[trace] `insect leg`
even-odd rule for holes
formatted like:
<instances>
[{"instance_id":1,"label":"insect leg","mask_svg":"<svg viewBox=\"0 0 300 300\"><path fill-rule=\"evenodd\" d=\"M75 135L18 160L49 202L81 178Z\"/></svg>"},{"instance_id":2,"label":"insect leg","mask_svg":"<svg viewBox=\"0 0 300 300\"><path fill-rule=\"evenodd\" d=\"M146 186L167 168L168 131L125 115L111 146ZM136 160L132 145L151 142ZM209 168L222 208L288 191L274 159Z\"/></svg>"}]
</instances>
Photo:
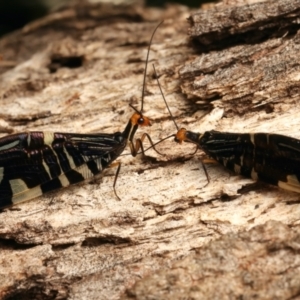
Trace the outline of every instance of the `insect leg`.
<instances>
[{"instance_id":1,"label":"insect leg","mask_svg":"<svg viewBox=\"0 0 300 300\"><path fill-rule=\"evenodd\" d=\"M145 133L143 133L142 137L135 140L135 144L131 143L129 144L132 156L136 157L135 156L139 153L138 152L141 148L141 152L144 156L145 151L152 148L152 149L160 155L165 155L161 153L155 148L155 145L159 144L162 141L160 141L156 143L153 142L149 134ZM150 147L145 150L144 149L143 142L145 139L146 137L149 141L151 145L151 147Z\"/></svg>"},{"instance_id":2,"label":"insect leg","mask_svg":"<svg viewBox=\"0 0 300 300\"><path fill-rule=\"evenodd\" d=\"M118 195L116 189L116 185L118 176L120 172L121 166L121 162L115 162L109 167L114 167L118 166L115 176L113 186L114 193L116 197L120 202L121 200L121 199Z\"/></svg>"}]
</instances>

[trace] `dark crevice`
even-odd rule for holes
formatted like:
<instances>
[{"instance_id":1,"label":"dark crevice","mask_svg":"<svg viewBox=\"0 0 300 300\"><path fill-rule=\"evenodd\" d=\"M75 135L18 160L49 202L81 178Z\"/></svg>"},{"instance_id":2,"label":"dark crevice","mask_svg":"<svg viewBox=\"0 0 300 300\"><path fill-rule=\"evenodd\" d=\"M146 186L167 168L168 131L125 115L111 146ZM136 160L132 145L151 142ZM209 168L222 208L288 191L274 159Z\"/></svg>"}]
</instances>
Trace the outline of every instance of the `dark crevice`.
<instances>
[{"instance_id":1,"label":"dark crevice","mask_svg":"<svg viewBox=\"0 0 300 300\"><path fill-rule=\"evenodd\" d=\"M19 289L17 293L12 293L12 294L2 299L7 300L33 300L31 299L40 300L48 300L57 299L58 291L54 290L47 290L47 295L45 292L43 287L39 287L35 286L35 287L28 289L20 290ZM63 298L58 298L61 299Z\"/></svg>"},{"instance_id":2,"label":"dark crevice","mask_svg":"<svg viewBox=\"0 0 300 300\"><path fill-rule=\"evenodd\" d=\"M74 246L77 243L73 243L71 242L69 243L62 244L56 245L52 245L52 250L55 251L59 251L67 249Z\"/></svg>"},{"instance_id":3,"label":"dark crevice","mask_svg":"<svg viewBox=\"0 0 300 300\"><path fill-rule=\"evenodd\" d=\"M73 69L74 68L78 68L82 66L84 61L84 56L68 56L64 57L64 56L55 55L51 57L51 61L49 65L48 66L49 71L50 69L50 73L55 73L59 68L63 68L64 67Z\"/></svg>"},{"instance_id":4,"label":"dark crevice","mask_svg":"<svg viewBox=\"0 0 300 300\"><path fill-rule=\"evenodd\" d=\"M33 248L37 246L37 244L21 244L17 242L13 239L8 239L0 238L0 249L5 250L25 250Z\"/></svg>"},{"instance_id":5,"label":"dark crevice","mask_svg":"<svg viewBox=\"0 0 300 300\"><path fill-rule=\"evenodd\" d=\"M241 45L252 45L261 43L271 39L278 38L285 36L285 39L289 39L294 37L294 36L300 28L300 25L294 25L283 27L280 26L280 24L271 28L267 28L264 30L260 30L258 29L272 21L268 20L263 24L255 24L258 26L246 32L231 34L230 33L231 28L223 28L223 32L211 32L195 37L197 36L191 38L191 44L195 49L199 53L206 53L212 50L218 50L218 51L226 49L230 47ZM286 35L287 31L289 33Z\"/></svg>"},{"instance_id":6,"label":"dark crevice","mask_svg":"<svg viewBox=\"0 0 300 300\"><path fill-rule=\"evenodd\" d=\"M82 247L96 247L101 246L107 244L114 244L112 245L121 244L126 244L131 242L132 241L128 238L123 238L116 236L110 235L108 235L104 237L92 238L86 238L82 243Z\"/></svg>"}]
</instances>

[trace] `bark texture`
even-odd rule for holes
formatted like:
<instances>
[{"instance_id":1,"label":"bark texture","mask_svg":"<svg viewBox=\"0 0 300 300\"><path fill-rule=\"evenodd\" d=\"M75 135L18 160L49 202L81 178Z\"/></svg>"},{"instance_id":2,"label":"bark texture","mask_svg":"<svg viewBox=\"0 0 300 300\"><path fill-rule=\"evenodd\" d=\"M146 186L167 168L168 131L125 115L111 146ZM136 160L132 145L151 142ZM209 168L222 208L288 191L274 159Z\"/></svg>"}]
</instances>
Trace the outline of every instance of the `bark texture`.
<instances>
[{"instance_id":1,"label":"bark texture","mask_svg":"<svg viewBox=\"0 0 300 300\"><path fill-rule=\"evenodd\" d=\"M103 178L61 190L0 212L0 299L233 299L237 298L274 299L297 298L300 292L299 223L300 210L299 195L234 175L217 164L206 164L210 180L208 185L200 160L206 157L199 151L193 155L194 147L188 144L178 145L171 139L157 145L162 157L152 150L147 151L148 157L121 155L122 167L117 186L118 194L122 200L118 201L113 193L114 169L106 170ZM196 132L211 130L242 132L275 132L300 138L300 117L299 21L300 1L280 0L275 2L229 1L204 7L201 11L194 11L182 6L170 5L163 9L145 8L141 5L117 6L82 3L64 8L0 40L0 77L0 130L2 135L29 130L72 132L111 132L122 131L132 113L129 103L140 108L144 64L150 36L160 20L165 20L155 35L151 49L144 110L146 116L152 119L154 125L147 131L155 142L176 131L166 109L153 74L151 63L155 64L167 101L179 125Z\"/></svg>"}]
</instances>

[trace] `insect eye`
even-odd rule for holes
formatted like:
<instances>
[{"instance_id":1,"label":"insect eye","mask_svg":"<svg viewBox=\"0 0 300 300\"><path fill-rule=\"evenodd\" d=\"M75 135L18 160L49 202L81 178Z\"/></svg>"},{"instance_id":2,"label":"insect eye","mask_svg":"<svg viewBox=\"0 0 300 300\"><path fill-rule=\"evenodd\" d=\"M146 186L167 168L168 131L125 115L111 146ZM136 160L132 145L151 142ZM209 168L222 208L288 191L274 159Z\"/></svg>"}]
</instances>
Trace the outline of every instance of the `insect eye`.
<instances>
[{"instance_id":1,"label":"insect eye","mask_svg":"<svg viewBox=\"0 0 300 300\"><path fill-rule=\"evenodd\" d=\"M142 117L141 116L138 120L138 124L141 125L145 122L144 118Z\"/></svg>"}]
</instances>

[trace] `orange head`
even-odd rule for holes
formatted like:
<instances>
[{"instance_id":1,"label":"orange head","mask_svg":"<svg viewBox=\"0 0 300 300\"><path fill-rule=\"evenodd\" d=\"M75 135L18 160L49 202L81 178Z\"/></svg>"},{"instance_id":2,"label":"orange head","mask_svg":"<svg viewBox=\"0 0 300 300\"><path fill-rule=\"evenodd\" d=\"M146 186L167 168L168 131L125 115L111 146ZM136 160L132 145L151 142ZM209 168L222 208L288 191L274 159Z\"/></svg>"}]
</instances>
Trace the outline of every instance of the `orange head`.
<instances>
[{"instance_id":1,"label":"orange head","mask_svg":"<svg viewBox=\"0 0 300 300\"><path fill-rule=\"evenodd\" d=\"M135 112L132 116L130 120L131 120L131 123L134 127L135 125L142 126L150 126L152 125L149 119L149 118L146 117L139 113Z\"/></svg>"},{"instance_id":2,"label":"orange head","mask_svg":"<svg viewBox=\"0 0 300 300\"><path fill-rule=\"evenodd\" d=\"M175 136L175 141L180 144L182 144L182 142L186 140L186 130L185 128L181 128L180 131L179 129Z\"/></svg>"}]
</instances>

